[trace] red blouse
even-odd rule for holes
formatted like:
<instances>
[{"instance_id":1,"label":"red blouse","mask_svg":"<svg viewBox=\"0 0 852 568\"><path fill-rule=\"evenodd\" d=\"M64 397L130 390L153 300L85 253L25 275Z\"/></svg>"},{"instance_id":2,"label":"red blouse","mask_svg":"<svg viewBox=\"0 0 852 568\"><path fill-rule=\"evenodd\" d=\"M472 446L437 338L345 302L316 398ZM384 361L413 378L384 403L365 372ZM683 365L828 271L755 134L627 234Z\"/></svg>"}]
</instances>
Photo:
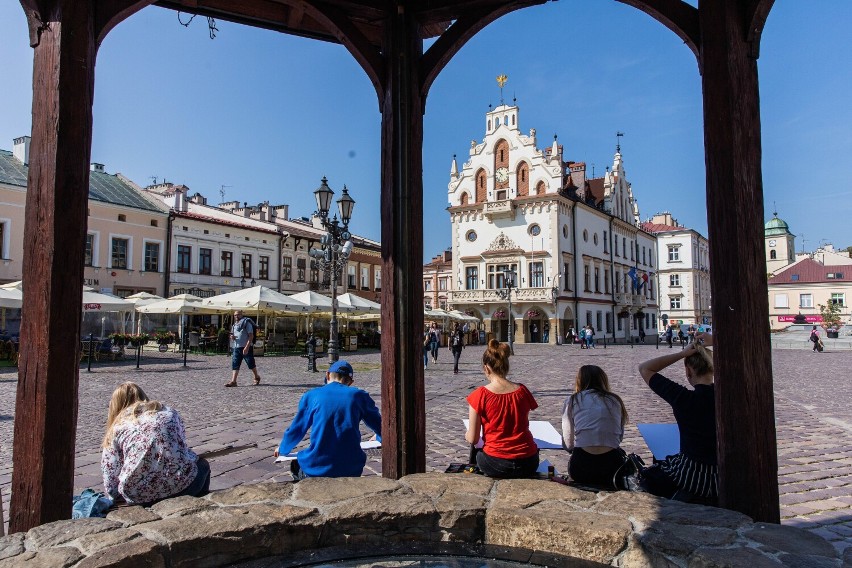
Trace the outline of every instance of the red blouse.
<instances>
[{"instance_id":1,"label":"red blouse","mask_svg":"<svg viewBox=\"0 0 852 568\"><path fill-rule=\"evenodd\" d=\"M481 418L484 445L483 449L488 456L506 459L519 459L533 456L539 450L529 430L529 412L539 407L530 391L521 383L518 389L512 392L503 394L495 394L483 386L473 391L467 398L468 402Z\"/></svg>"}]
</instances>

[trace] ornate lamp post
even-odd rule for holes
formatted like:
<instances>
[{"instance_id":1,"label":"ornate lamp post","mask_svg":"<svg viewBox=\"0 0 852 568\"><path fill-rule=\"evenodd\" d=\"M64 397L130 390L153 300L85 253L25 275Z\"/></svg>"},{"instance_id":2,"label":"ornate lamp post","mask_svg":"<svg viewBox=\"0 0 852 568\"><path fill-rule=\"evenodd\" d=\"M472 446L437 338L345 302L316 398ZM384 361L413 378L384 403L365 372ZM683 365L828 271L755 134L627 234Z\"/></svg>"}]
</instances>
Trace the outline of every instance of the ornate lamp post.
<instances>
[{"instance_id":1,"label":"ornate lamp post","mask_svg":"<svg viewBox=\"0 0 852 568\"><path fill-rule=\"evenodd\" d=\"M348 228L355 202L348 193L348 189L344 186L342 196L337 201L340 220L334 215L332 219L328 218L329 211L334 192L327 184L327 180L324 176L321 181L321 185L314 193L317 205L317 211L326 233L321 239L322 249L312 249L309 254L318 261L319 266L330 278L332 297L332 312L330 327L328 351L330 363L339 360L337 309L337 281L350 256L353 245L350 240L351 235Z\"/></svg>"},{"instance_id":2,"label":"ornate lamp post","mask_svg":"<svg viewBox=\"0 0 852 568\"><path fill-rule=\"evenodd\" d=\"M555 324L556 342L555 340L556 345L562 345L562 340L559 327L560 316L558 308L559 284L561 280L563 275L559 273L557 278L556 285L552 287L551 291L552 295L552 299L554 306L554 312L556 317Z\"/></svg>"},{"instance_id":3,"label":"ornate lamp post","mask_svg":"<svg viewBox=\"0 0 852 568\"><path fill-rule=\"evenodd\" d=\"M500 298L508 300L508 341L510 348L510 352L514 354L513 346L514 334L513 324L512 301L512 290L517 287L516 284L516 272L507 267L503 272L504 278L504 289L495 291Z\"/></svg>"}]
</instances>

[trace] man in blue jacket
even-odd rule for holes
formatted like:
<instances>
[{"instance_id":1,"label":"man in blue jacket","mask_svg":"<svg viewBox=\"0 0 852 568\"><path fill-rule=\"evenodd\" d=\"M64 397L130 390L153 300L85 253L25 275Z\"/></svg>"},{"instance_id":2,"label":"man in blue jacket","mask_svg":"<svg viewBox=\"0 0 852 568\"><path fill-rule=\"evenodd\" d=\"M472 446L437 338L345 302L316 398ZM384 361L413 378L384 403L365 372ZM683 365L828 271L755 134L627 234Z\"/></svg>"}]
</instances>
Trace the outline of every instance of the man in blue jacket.
<instances>
[{"instance_id":1,"label":"man in blue jacket","mask_svg":"<svg viewBox=\"0 0 852 568\"><path fill-rule=\"evenodd\" d=\"M354 380L353 367L343 359L329 366L324 386L307 391L300 399L297 412L290 426L284 434L275 456L288 454L303 438L307 432L311 430L310 445L297 453L297 459L291 462L291 471L295 480L311 477L352 477L361 475L366 461L366 455L360 446L361 436L359 425L362 420L376 434L379 441L381 434L381 415L374 401L367 392L351 386Z\"/></svg>"}]
</instances>

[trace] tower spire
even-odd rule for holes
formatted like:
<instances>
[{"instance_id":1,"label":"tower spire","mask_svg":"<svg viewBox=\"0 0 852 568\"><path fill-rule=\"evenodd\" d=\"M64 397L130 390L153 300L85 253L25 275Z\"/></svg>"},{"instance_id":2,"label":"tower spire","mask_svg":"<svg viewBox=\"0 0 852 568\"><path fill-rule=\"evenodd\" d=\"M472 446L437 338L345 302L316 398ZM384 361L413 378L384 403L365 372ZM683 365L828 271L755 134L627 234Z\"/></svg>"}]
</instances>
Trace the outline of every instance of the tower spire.
<instances>
[{"instance_id":1,"label":"tower spire","mask_svg":"<svg viewBox=\"0 0 852 568\"><path fill-rule=\"evenodd\" d=\"M616 135L617 139L617 143L616 150L617 153L620 153L620 138L624 136L624 132L617 131Z\"/></svg>"},{"instance_id":2,"label":"tower spire","mask_svg":"<svg viewBox=\"0 0 852 568\"><path fill-rule=\"evenodd\" d=\"M500 88L500 98L501 96L500 102L501 106L504 105L503 92L503 88L508 80L508 77L504 74L502 74L497 76L496 80Z\"/></svg>"},{"instance_id":3,"label":"tower spire","mask_svg":"<svg viewBox=\"0 0 852 568\"><path fill-rule=\"evenodd\" d=\"M451 176L454 177L458 177L458 169L456 159L456 154L454 154L453 157L451 165Z\"/></svg>"}]
</instances>

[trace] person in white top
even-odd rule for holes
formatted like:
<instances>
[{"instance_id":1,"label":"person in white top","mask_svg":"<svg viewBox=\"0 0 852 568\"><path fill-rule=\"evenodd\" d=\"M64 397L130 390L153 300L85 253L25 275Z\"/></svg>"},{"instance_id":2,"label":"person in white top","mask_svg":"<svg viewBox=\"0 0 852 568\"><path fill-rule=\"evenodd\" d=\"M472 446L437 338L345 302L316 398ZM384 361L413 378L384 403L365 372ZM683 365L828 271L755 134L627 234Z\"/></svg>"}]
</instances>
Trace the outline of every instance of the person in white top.
<instances>
[{"instance_id":1,"label":"person in white top","mask_svg":"<svg viewBox=\"0 0 852 568\"><path fill-rule=\"evenodd\" d=\"M575 392L566 398L562 414L563 445L571 454L569 462L569 475L575 482L613 487L614 477L625 462L626 454L620 447L628 415L622 399L610 389L608 377L600 367L593 365L584 365L578 371L575 383Z\"/></svg>"}]
</instances>

